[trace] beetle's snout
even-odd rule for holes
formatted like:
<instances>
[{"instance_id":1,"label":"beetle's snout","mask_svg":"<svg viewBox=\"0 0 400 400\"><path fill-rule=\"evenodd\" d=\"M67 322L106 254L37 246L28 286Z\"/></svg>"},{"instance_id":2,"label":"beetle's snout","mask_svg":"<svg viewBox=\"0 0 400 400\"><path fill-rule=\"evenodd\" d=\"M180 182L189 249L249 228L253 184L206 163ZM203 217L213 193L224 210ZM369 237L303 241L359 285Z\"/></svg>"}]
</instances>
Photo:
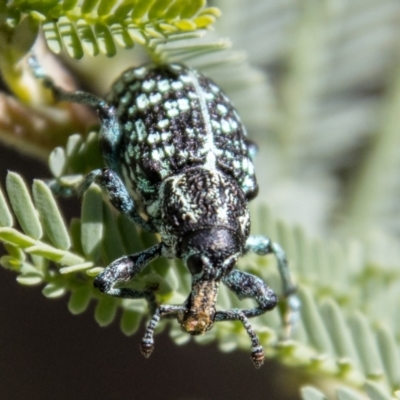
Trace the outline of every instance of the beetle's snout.
<instances>
[{"instance_id":1,"label":"beetle's snout","mask_svg":"<svg viewBox=\"0 0 400 400\"><path fill-rule=\"evenodd\" d=\"M192 291L188 301L186 311L178 317L182 330L192 335L200 335L211 329L213 325L215 316L215 304L216 304L219 282L214 280L206 281L196 282L192 284Z\"/></svg>"},{"instance_id":2,"label":"beetle's snout","mask_svg":"<svg viewBox=\"0 0 400 400\"><path fill-rule=\"evenodd\" d=\"M192 335L200 335L211 329L213 325L214 320L213 319L214 313L211 314L206 312L200 312L196 313L190 312L186 314L181 322L181 327L183 331Z\"/></svg>"}]
</instances>

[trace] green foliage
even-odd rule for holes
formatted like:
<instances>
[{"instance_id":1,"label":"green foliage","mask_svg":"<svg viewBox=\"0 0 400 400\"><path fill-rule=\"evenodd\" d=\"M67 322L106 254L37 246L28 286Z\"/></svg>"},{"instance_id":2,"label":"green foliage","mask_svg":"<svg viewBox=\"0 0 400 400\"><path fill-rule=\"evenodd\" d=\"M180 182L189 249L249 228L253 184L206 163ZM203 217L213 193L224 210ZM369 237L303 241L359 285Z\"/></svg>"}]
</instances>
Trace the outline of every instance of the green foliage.
<instances>
[{"instance_id":1,"label":"green foliage","mask_svg":"<svg viewBox=\"0 0 400 400\"><path fill-rule=\"evenodd\" d=\"M40 2L33 0L22 0L1 5L0 14L0 33L6 31L12 36L21 31L17 29L19 24L31 21L42 27L49 49L58 54L64 47L71 57L79 59L85 54L93 56L104 54L110 57L116 54L118 47L130 48L137 44L142 45L151 50L155 58L160 58L157 54L157 44L171 37L175 40L184 33L203 29L212 24L219 15L219 10L211 7L205 8L206 0L141 0L137 1L127 0L87 0L83 1L59 0ZM25 46L28 51L29 46Z\"/></svg>"}]
</instances>

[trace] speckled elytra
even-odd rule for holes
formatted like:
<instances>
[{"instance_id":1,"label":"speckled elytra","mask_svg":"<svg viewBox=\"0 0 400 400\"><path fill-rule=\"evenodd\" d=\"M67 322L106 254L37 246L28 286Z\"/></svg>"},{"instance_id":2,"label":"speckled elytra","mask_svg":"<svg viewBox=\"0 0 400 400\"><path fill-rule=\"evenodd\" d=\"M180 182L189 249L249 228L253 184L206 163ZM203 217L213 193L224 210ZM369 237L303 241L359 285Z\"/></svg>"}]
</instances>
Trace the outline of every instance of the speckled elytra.
<instances>
[{"instance_id":1,"label":"speckled elytra","mask_svg":"<svg viewBox=\"0 0 400 400\"><path fill-rule=\"evenodd\" d=\"M86 104L95 108L101 121L101 146L107 168L95 170L86 175L76 191L81 195L94 181L106 190L114 207L137 223L143 229L160 234L161 242L146 250L117 259L95 278L94 284L101 292L114 296L134 299L143 298L148 301L152 316L141 343L141 352L148 358L154 349L153 332L160 318L167 315L176 317L184 331L192 335L202 334L211 329L216 321L240 320L249 335L252 345L251 355L256 368L263 364L264 352L257 336L248 320L274 308L277 303L277 296L260 278L234 268L237 261L244 253L253 252L260 255L273 253L276 257L283 285L283 294L287 298L291 316L289 324L296 320L300 306L290 274L285 254L279 245L262 236L250 236L250 222L248 202L256 196L258 189L252 159L255 147L247 138L246 131L232 103L214 82L197 71L180 64L155 65L151 64L126 70L114 84L106 101L86 92L67 93L58 87L43 72L35 58L31 56L30 65L36 77L43 79L46 86L52 89L56 99ZM128 288L116 288L114 284L132 280L151 261L161 256L181 259L191 273L192 289L186 301L181 305L157 305L153 287L141 291ZM241 298L253 298L258 306L248 309L215 310L219 284L224 284Z\"/></svg>"}]
</instances>

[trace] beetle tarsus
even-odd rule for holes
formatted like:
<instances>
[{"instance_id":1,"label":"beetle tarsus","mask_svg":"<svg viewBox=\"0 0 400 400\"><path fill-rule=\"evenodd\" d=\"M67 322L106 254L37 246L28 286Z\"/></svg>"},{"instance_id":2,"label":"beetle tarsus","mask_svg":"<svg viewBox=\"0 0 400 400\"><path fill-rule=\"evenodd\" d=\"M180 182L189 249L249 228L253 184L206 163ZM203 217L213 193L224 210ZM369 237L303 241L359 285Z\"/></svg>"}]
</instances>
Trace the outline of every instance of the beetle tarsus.
<instances>
[{"instance_id":1,"label":"beetle tarsus","mask_svg":"<svg viewBox=\"0 0 400 400\"><path fill-rule=\"evenodd\" d=\"M256 369L259 369L264 363L265 355L263 350L261 347L251 353L251 358Z\"/></svg>"}]
</instances>

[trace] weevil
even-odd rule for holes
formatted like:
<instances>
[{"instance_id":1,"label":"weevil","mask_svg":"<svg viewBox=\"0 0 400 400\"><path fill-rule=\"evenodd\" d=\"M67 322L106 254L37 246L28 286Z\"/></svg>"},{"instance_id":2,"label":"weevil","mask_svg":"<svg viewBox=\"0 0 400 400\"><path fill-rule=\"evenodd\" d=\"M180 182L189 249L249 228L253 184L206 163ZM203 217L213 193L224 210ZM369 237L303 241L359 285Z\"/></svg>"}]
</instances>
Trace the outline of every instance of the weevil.
<instances>
[{"instance_id":1,"label":"weevil","mask_svg":"<svg viewBox=\"0 0 400 400\"><path fill-rule=\"evenodd\" d=\"M257 195L258 189L253 163L254 145L247 138L246 130L230 100L214 82L197 71L181 64L147 65L128 69L116 80L106 100L82 91L68 93L56 85L44 72L33 56L28 61L35 76L43 80L44 85L52 90L56 100L82 103L95 108L101 123L101 144L106 168L94 170L85 176L77 191L81 195L94 181L106 191L113 206L145 230L158 233L161 239L159 243L139 253L124 256L114 261L94 279L94 286L104 293L113 296L132 299L146 298L152 315L141 343L141 352L148 358L154 350L154 329L162 316L176 317L183 331L191 335L205 334L218 321L241 321L251 341L251 358L258 369L264 362L264 351L256 334L249 322L249 318L259 316L277 305L277 296L260 278L234 268L241 255L251 252L261 255L275 254L283 286L283 294L288 301L291 325L297 318L300 305L284 252L278 244L263 236L250 236L250 221L248 202ZM156 304L155 289L136 290L115 285L132 280L153 260L161 256L181 259L191 274L191 293L182 305ZM252 298L258 303L255 308L245 309L216 310L218 287L222 282L241 299Z\"/></svg>"}]
</instances>

